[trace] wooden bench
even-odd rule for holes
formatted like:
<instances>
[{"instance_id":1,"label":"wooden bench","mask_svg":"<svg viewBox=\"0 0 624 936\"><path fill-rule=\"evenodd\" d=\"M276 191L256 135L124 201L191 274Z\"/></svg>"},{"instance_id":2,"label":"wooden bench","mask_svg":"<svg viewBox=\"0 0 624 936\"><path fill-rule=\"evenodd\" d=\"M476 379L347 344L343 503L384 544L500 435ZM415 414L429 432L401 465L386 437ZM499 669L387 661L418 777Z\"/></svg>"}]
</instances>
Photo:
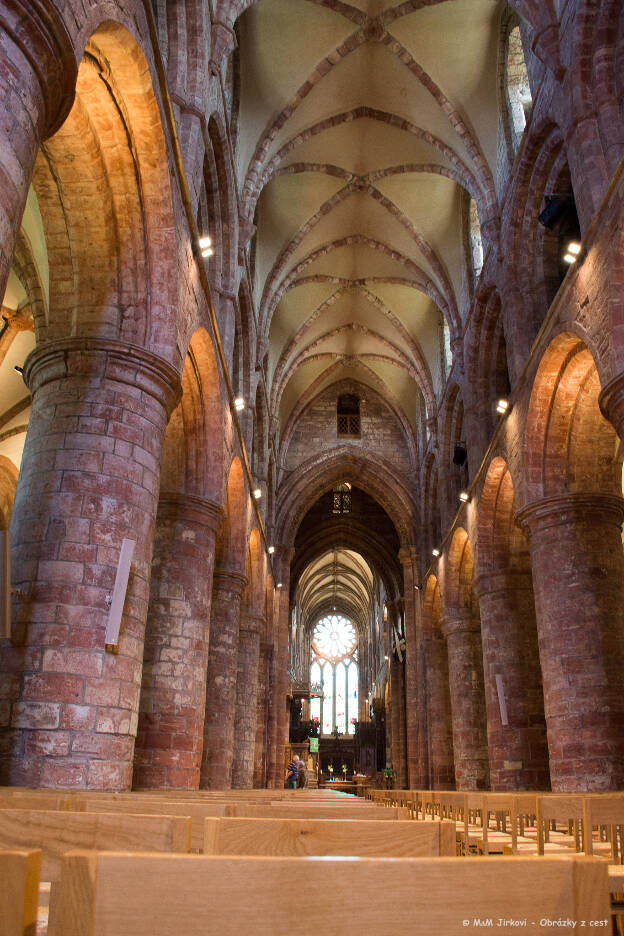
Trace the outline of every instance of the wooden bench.
<instances>
[{"instance_id":1,"label":"wooden bench","mask_svg":"<svg viewBox=\"0 0 624 936\"><path fill-rule=\"evenodd\" d=\"M226 816L244 818L289 818L312 819L357 819L386 820L409 819L409 810L395 807L384 808L376 806L360 806L356 807L337 805L310 805L284 804L275 806L265 805L228 804L226 808Z\"/></svg>"},{"instance_id":2,"label":"wooden bench","mask_svg":"<svg viewBox=\"0 0 624 936\"><path fill-rule=\"evenodd\" d=\"M226 855L286 856L309 856L334 855L368 857L402 857L455 856L455 824L450 822L427 823L411 821L397 821L388 826L372 820L297 819L231 818L217 819L207 818L204 823L203 854Z\"/></svg>"},{"instance_id":3,"label":"wooden bench","mask_svg":"<svg viewBox=\"0 0 624 936\"><path fill-rule=\"evenodd\" d=\"M78 849L119 850L137 849L143 851L176 852L188 852L190 847L191 824L188 818L171 816L132 815L109 813L88 813L28 810L0 810L0 849L42 849L41 876L43 881L57 881L60 875L61 858L66 851Z\"/></svg>"},{"instance_id":4,"label":"wooden bench","mask_svg":"<svg viewBox=\"0 0 624 936\"><path fill-rule=\"evenodd\" d=\"M34 936L37 918L38 898L41 864L41 852L37 850L2 850L0 854L0 936Z\"/></svg>"},{"instance_id":5,"label":"wooden bench","mask_svg":"<svg viewBox=\"0 0 624 936\"><path fill-rule=\"evenodd\" d=\"M275 936L290 930L304 907L313 903L314 931L333 932L339 919L341 936L358 936L389 931L456 936L464 931L463 921L511 919L527 919L527 929L540 931L540 919L559 919L607 921L610 913L606 863L582 857L567 860L523 858L412 858L385 859L176 856L79 852L65 855L58 897L51 906L49 936L198 936L237 936L241 931L259 936Z\"/></svg>"}]
</instances>

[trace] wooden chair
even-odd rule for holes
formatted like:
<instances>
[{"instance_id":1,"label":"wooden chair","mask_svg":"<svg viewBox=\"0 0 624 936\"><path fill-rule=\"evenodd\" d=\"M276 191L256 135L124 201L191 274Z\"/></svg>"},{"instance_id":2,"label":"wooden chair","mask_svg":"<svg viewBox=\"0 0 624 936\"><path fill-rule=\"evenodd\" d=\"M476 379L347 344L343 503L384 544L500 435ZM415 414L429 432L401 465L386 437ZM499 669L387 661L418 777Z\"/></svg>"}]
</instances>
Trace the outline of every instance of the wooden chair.
<instances>
[{"instance_id":1,"label":"wooden chair","mask_svg":"<svg viewBox=\"0 0 624 936\"><path fill-rule=\"evenodd\" d=\"M601 794L599 795L588 795L583 798L583 829L584 851L586 855L592 855L596 853L608 858L612 864L623 864L622 844L624 833L624 794ZM600 842L598 849L593 839L593 831L596 826L599 831L605 827L607 833L604 842Z\"/></svg>"},{"instance_id":2,"label":"wooden chair","mask_svg":"<svg viewBox=\"0 0 624 936\"><path fill-rule=\"evenodd\" d=\"M37 850L0 850L0 936L34 936L37 919L38 897L41 863L41 852Z\"/></svg>"},{"instance_id":3,"label":"wooden chair","mask_svg":"<svg viewBox=\"0 0 624 936\"><path fill-rule=\"evenodd\" d=\"M225 855L286 856L318 856L322 855L370 857L398 857L455 856L455 824L451 822L434 822L396 821L389 826L368 820L348 821L328 819L254 819L233 818L217 819L207 818L204 823L204 854Z\"/></svg>"},{"instance_id":4,"label":"wooden chair","mask_svg":"<svg viewBox=\"0 0 624 936\"><path fill-rule=\"evenodd\" d=\"M571 860L522 858L434 858L395 859L211 857L77 852L65 855L60 890L51 907L48 936L115 936L122 933L137 936L237 936L241 931L259 936L272 936L289 931L306 907L314 917L314 931L333 932L339 919L341 936L358 936L389 931L456 936L464 931L465 921L511 919L527 919L529 932L543 919L609 920L607 865L581 856Z\"/></svg>"},{"instance_id":5,"label":"wooden chair","mask_svg":"<svg viewBox=\"0 0 624 936\"><path fill-rule=\"evenodd\" d=\"M577 852L581 851L582 841L583 794L547 794L538 796L537 801L537 853L542 856L546 851L550 852L557 851L568 852L573 849ZM556 825L563 826L563 830Z\"/></svg>"},{"instance_id":6,"label":"wooden chair","mask_svg":"<svg viewBox=\"0 0 624 936\"><path fill-rule=\"evenodd\" d=\"M59 879L62 855L66 852L78 848L105 850L139 849L143 851L176 852L188 852L190 847L191 824L189 818L172 816L131 815L110 813L90 813L26 810L0 810L0 849L42 849L41 876L43 881L54 881Z\"/></svg>"}]
</instances>

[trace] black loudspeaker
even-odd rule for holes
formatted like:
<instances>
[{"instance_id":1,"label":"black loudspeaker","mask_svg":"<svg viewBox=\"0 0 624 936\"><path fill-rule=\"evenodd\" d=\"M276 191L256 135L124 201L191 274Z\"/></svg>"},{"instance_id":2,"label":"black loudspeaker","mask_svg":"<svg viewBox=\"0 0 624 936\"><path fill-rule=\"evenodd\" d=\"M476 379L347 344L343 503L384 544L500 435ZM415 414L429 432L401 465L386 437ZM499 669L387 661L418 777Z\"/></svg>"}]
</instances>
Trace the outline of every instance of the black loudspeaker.
<instances>
[{"instance_id":1,"label":"black loudspeaker","mask_svg":"<svg viewBox=\"0 0 624 936\"><path fill-rule=\"evenodd\" d=\"M461 467L465 462L467 457L467 450L464 444L460 442L455 444L453 459L453 463Z\"/></svg>"}]
</instances>

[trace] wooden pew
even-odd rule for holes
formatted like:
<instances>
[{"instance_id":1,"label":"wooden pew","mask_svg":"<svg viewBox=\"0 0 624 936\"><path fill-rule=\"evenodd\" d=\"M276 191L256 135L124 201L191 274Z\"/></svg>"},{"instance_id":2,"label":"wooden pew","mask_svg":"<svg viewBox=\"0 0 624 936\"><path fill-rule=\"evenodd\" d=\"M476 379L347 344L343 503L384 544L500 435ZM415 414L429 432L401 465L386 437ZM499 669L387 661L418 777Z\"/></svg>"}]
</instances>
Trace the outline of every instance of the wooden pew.
<instances>
[{"instance_id":1,"label":"wooden pew","mask_svg":"<svg viewBox=\"0 0 624 936\"><path fill-rule=\"evenodd\" d=\"M624 795L616 793L612 795L606 794L584 796L583 801L583 835L584 851L586 855L591 856L596 852L601 856L607 857L612 864L623 864L623 857L621 845L624 832ZM601 842L597 849L593 839L593 827L607 827L608 836L605 842Z\"/></svg>"},{"instance_id":2,"label":"wooden pew","mask_svg":"<svg viewBox=\"0 0 624 936\"><path fill-rule=\"evenodd\" d=\"M37 918L38 895L41 865L41 852L37 850L0 851L0 936L34 936Z\"/></svg>"},{"instance_id":3,"label":"wooden pew","mask_svg":"<svg viewBox=\"0 0 624 936\"><path fill-rule=\"evenodd\" d=\"M439 856L455 856L455 824L450 822L433 822L397 821L388 826L371 820L297 819L230 818L218 819L207 818L204 823L204 854L225 855L282 856L304 856L335 855L383 858Z\"/></svg>"},{"instance_id":4,"label":"wooden pew","mask_svg":"<svg viewBox=\"0 0 624 936\"><path fill-rule=\"evenodd\" d=\"M189 818L172 816L120 815L113 813L88 813L28 810L0 810L0 849L42 849L41 878L45 881L54 881L59 879L62 855L66 852L78 848L119 851L134 848L144 851L177 852L189 852L191 827Z\"/></svg>"},{"instance_id":5,"label":"wooden pew","mask_svg":"<svg viewBox=\"0 0 624 936\"><path fill-rule=\"evenodd\" d=\"M275 936L291 929L307 901L313 901L314 929L319 932L333 932L339 919L341 936L358 936L389 931L456 936L464 931L463 921L513 919L527 919L527 929L540 931L540 919L558 919L608 921L610 913L606 863L582 857L569 860L522 858L443 858L385 859L176 856L78 852L65 855L59 898L52 903L48 936L198 936L238 936L242 931L259 936Z\"/></svg>"},{"instance_id":6,"label":"wooden pew","mask_svg":"<svg viewBox=\"0 0 624 936\"><path fill-rule=\"evenodd\" d=\"M272 806L266 805L228 804L226 808L226 816L234 818L288 818L311 819L355 819L386 820L409 819L409 810L396 807L382 808L377 806L357 807L337 805L301 806L294 804Z\"/></svg>"}]
</instances>

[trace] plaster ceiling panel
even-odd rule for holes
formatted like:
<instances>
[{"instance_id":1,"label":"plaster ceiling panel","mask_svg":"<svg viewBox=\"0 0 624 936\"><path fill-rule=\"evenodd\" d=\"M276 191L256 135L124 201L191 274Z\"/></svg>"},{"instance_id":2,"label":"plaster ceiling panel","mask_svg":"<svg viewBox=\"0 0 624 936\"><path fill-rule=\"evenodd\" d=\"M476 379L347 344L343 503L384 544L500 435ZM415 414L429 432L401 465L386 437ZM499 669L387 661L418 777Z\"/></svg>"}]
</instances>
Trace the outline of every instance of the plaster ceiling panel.
<instances>
[{"instance_id":1,"label":"plaster ceiling panel","mask_svg":"<svg viewBox=\"0 0 624 936\"><path fill-rule=\"evenodd\" d=\"M303 132L329 117L364 106L395 115L427 130L456 152L468 163L469 157L460 137L456 134L446 115L426 88L386 46L375 43L365 43L341 59L298 105L272 142L268 155L273 156L286 144ZM325 162L335 162L340 159L340 151L328 147Z\"/></svg>"},{"instance_id":2,"label":"plaster ceiling panel","mask_svg":"<svg viewBox=\"0 0 624 936\"><path fill-rule=\"evenodd\" d=\"M358 192L350 195L340 202L330 211L323 215L306 236L289 259L288 268L291 269L319 248L352 235L359 235L384 244L416 263L430 278L437 279L434 269L419 249L409 230L380 203L367 194Z\"/></svg>"},{"instance_id":3,"label":"plaster ceiling panel","mask_svg":"<svg viewBox=\"0 0 624 936\"><path fill-rule=\"evenodd\" d=\"M26 432L21 432L12 435L7 438L0 441L0 455L9 459L18 471L20 468L26 437Z\"/></svg>"},{"instance_id":4,"label":"plaster ceiling panel","mask_svg":"<svg viewBox=\"0 0 624 936\"><path fill-rule=\"evenodd\" d=\"M330 359L323 358L310 362L305 362L295 370L287 384L280 401L280 419L282 431L292 409L299 401L309 386L335 362ZM334 372L333 380L337 379Z\"/></svg>"},{"instance_id":5,"label":"plaster ceiling panel","mask_svg":"<svg viewBox=\"0 0 624 936\"><path fill-rule=\"evenodd\" d=\"M442 3L420 9L393 22L388 29L409 51L413 57L450 100L459 107L474 130L493 172L496 165L498 115L497 75L501 4L488 0L454 0L454 3Z\"/></svg>"},{"instance_id":6,"label":"plaster ceiling panel","mask_svg":"<svg viewBox=\"0 0 624 936\"><path fill-rule=\"evenodd\" d=\"M344 185L343 181L321 173L307 173L300 175L284 175L273 180L263 191L259 201L257 221L256 260L256 278L259 298L262 294L267 276L282 249L286 246L309 217L315 214L323 203L332 197Z\"/></svg>"},{"instance_id":7,"label":"plaster ceiling panel","mask_svg":"<svg viewBox=\"0 0 624 936\"><path fill-rule=\"evenodd\" d=\"M5 293L1 305L13 311L17 310L21 304L27 300L27 294L21 282L15 273L13 269L10 269Z\"/></svg>"},{"instance_id":8,"label":"plaster ceiling panel","mask_svg":"<svg viewBox=\"0 0 624 936\"><path fill-rule=\"evenodd\" d=\"M370 363L370 367L391 390L399 401L415 433L417 432L419 415L417 406L418 390L414 380L406 371L389 363L374 361Z\"/></svg>"},{"instance_id":9,"label":"plaster ceiling panel","mask_svg":"<svg viewBox=\"0 0 624 936\"><path fill-rule=\"evenodd\" d=\"M263 0L250 8L238 21L241 56L241 78L240 133L238 149L239 178L244 178L256 144L268 124L294 95L322 59L355 30L354 24L330 9L300 0Z\"/></svg>"},{"instance_id":10,"label":"plaster ceiling panel","mask_svg":"<svg viewBox=\"0 0 624 936\"><path fill-rule=\"evenodd\" d=\"M440 385L441 374L440 330L442 318L440 311L428 296L410 287L391 284L376 283L369 288L386 303L391 305L393 311L401 320L412 337L419 345L427 361L435 387Z\"/></svg>"},{"instance_id":11,"label":"plaster ceiling panel","mask_svg":"<svg viewBox=\"0 0 624 936\"><path fill-rule=\"evenodd\" d=\"M302 162L325 164L329 162L328 154L331 153L341 168L358 175L405 164L434 164L450 170L454 165L439 149L405 130L394 127L382 121L369 118L361 118L343 123L310 137L300 145L292 149L280 164L286 166Z\"/></svg>"},{"instance_id":12,"label":"plaster ceiling panel","mask_svg":"<svg viewBox=\"0 0 624 936\"><path fill-rule=\"evenodd\" d=\"M358 244L341 246L318 257L305 270L305 274L324 274L355 279L362 279L370 276L375 277L402 277L407 275L404 265L390 256L365 245Z\"/></svg>"},{"instance_id":13,"label":"plaster ceiling panel","mask_svg":"<svg viewBox=\"0 0 624 936\"><path fill-rule=\"evenodd\" d=\"M381 334L389 340L400 346L402 341L400 330L396 329L386 315L369 299L364 290L345 290L334 304L330 306L320 315L312 320L299 339L298 349L317 339L329 330L354 321L360 322L368 328Z\"/></svg>"},{"instance_id":14,"label":"plaster ceiling panel","mask_svg":"<svg viewBox=\"0 0 624 936\"><path fill-rule=\"evenodd\" d=\"M410 218L443 263L452 280L456 296L460 294L465 261L461 223L461 207L462 189L454 182L442 176L426 176L420 173L406 173L379 180L377 184L378 189L392 201Z\"/></svg>"},{"instance_id":15,"label":"plaster ceiling panel","mask_svg":"<svg viewBox=\"0 0 624 936\"><path fill-rule=\"evenodd\" d=\"M340 288L337 284L329 282L309 283L289 289L283 296L274 313L271 324L270 335L269 374L272 375L278 359L284 346L289 342L311 314Z\"/></svg>"},{"instance_id":16,"label":"plaster ceiling panel","mask_svg":"<svg viewBox=\"0 0 624 936\"><path fill-rule=\"evenodd\" d=\"M328 352L336 352L346 355L392 355L397 353L379 333L366 331L360 323L349 322L345 325L332 328L325 336L321 336L308 353L304 350L307 344L300 350L311 355Z\"/></svg>"}]
</instances>

